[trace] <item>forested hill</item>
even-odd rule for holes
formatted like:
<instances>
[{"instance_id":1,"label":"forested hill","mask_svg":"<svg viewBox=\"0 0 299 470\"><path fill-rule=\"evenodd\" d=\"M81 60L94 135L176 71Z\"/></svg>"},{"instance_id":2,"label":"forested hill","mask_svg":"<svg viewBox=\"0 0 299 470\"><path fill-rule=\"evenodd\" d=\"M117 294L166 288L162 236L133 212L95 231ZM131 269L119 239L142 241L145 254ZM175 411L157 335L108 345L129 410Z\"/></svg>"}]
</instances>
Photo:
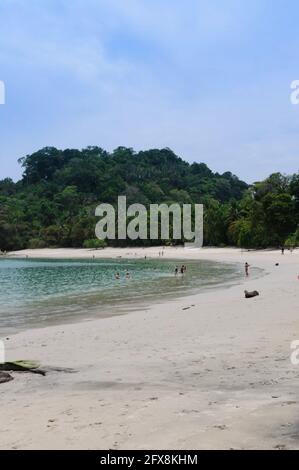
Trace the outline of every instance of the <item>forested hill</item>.
<instances>
[{"instance_id":1,"label":"forested hill","mask_svg":"<svg viewBox=\"0 0 299 470\"><path fill-rule=\"evenodd\" d=\"M221 175L214 173L203 163L195 163L191 165L177 156L169 149L143 151L136 153L130 148L119 147L111 154L97 147L91 147L81 151L77 150L67 150L63 151L52 148L45 148L20 160L25 172L21 185L40 185L51 190L54 197L68 186L76 186L76 190L85 198L87 194L93 201L105 201L113 204L119 194L125 194L132 202L149 203L163 200L184 201L197 201L207 195L223 202L235 198L240 199L247 185L228 172Z\"/></svg>"},{"instance_id":2,"label":"forested hill","mask_svg":"<svg viewBox=\"0 0 299 470\"><path fill-rule=\"evenodd\" d=\"M63 151L50 146L19 160L24 170L22 179L15 184L9 177L0 182L0 249L7 250L29 247L58 246L71 246L75 247L92 246L96 221L94 214L95 207L102 202L116 204L118 195L126 195L128 204L139 202L147 206L151 203L203 203L205 207L205 244L232 244L252 246L260 246L282 243L288 236L294 236L297 228L297 205L296 198L299 194L296 176L291 179L278 175L273 175L262 185L249 188L245 183L229 172L222 174L214 173L203 163L187 163L173 153L170 149L154 150L135 152L129 148L120 147L111 153L97 147L89 147L80 151L67 149Z\"/></svg>"}]
</instances>

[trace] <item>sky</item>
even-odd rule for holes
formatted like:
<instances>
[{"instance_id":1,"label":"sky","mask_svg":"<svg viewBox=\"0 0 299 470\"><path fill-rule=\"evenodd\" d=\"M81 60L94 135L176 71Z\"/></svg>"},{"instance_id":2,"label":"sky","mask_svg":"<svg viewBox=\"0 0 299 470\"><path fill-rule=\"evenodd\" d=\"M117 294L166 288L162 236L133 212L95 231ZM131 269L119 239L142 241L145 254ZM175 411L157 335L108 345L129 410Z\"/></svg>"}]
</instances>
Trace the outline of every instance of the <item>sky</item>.
<instances>
[{"instance_id":1,"label":"sky","mask_svg":"<svg viewBox=\"0 0 299 470\"><path fill-rule=\"evenodd\" d=\"M299 107L290 102L291 82L299 78L299 3L295 0L129 0L0 0L0 79L5 85L5 104L0 106L0 179L10 176L16 181L23 173L17 159L44 147L79 148L94 144L110 151L119 146L132 147L136 150L169 147L186 161L205 162L214 172L230 171L250 183L264 178L273 172L292 173L299 171Z\"/></svg>"}]
</instances>

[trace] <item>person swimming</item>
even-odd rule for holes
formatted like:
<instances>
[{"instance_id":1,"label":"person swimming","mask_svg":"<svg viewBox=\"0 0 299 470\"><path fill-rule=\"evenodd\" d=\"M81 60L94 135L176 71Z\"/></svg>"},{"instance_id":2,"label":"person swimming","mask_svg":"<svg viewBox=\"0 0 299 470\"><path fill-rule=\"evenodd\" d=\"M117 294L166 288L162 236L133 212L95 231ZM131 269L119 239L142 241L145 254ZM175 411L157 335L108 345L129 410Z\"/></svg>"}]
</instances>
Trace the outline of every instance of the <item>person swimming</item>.
<instances>
[{"instance_id":1,"label":"person swimming","mask_svg":"<svg viewBox=\"0 0 299 470\"><path fill-rule=\"evenodd\" d=\"M127 269L126 271L126 272L125 276L127 280L128 279L130 278L130 273Z\"/></svg>"},{"instance_id":2,"label":"person swimming","mask_svg":"<svg viewBox=\"0 0 299 470\"><path fill-rule=\"evenodd\" d=\"M116 272L115 277L115 279L120 279L120 275L119 272Z\"/></svg>"}]
</instances>

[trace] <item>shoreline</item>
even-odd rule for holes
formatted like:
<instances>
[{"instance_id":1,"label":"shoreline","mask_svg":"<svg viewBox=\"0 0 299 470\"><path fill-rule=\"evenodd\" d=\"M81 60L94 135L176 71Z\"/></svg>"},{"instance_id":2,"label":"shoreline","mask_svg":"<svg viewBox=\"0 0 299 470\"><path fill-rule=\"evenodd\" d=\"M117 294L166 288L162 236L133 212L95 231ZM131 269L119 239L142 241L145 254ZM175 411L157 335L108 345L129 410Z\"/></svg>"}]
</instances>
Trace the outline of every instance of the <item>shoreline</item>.
<instances>
[{"instance_id":1,"label":"shoreline","mask_svg":"<svg viewBox=\"0 0 299 470\"><path fill-rule=\"evenodd\" d=\"M43 366L73 368L75 373L49 372L45 378L28 374L14 374L15 380L0 386L0 393L3 405L3 433L0 443L0 448L17 448L146 449L187 448L191 449L246 448L298 448L296 415L299 409L296 384L299 367L290 363L290 342L296 338L298 326L297 312L298 304L297 253L281 255L278 251L249 252L243 253L236 249L165 249L164 259L172 259L180 254L185 259L206 259L224 262L248 262L264 269L268 275L253 279L240 279L240 284L161 302L125 315L29 330L10 337L6 343L8 360L24 358L40 360ZM253 299L244 299L243 291L245 287L249 290L259 289L261 295ZM137 249L122 249L134 257ZM141 251L154 256L152 248Z\"/></svg>"},{"instance_id":2,"label":"shoreline","mask_svg":"<svg viewBox=\"0 0 299 470\"><path fill-rule=\"evenodd\" d=\"M263 254L265 255L270 253L280 255L280 249L263 249L259 250L249 249L243 249L235 247L226 247L222 248L214 247L206 247L198 248L178 246L164 247L158 246L156 247L121 247L123 248L108 247L101 249L77 248L55 248L27 249L8 252L6 255L2 255L1 259L130 259L143 259L146 257L150 259L173 260L177 259L188 260L196 260L201 259L207 255L209 258L214 256L225 255L223 257L239 255L245 256L250 253ZM163 252L163 256L158 255Z\"/></svg>"}]
</instances>

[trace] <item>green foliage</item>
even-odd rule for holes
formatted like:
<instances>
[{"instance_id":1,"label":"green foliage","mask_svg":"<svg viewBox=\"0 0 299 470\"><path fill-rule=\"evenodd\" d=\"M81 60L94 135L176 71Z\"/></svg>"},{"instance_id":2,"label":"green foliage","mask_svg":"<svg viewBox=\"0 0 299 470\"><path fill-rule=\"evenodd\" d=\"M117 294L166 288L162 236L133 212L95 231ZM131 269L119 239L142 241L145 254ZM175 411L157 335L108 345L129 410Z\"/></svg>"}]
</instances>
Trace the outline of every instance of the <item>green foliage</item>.
<instances>
[{"instance_id":1,"label":"green foliage","mask_svg":"<svg viewBox=\"0 0 299 470\"><path fill-rule=\"evenodd\" d=\"M296 231L288 236L288 237L285 242L285 246L289 248L296 247L299 245L299 227L297 227Z\"/></svg>"},{"instance_id":2,"label":"green foliage","mask_svg":"<svg viewBox=\"0 0 299 470\"><path fill-rule=\"evenodd\" d=\"M94 214L96 206L103 202L110 203L116 206L118 195L126 195L128 204L137 202L145 205L167 203L204 203L204 241L206 245L224 245L231 244L242 247L256 247L279 246L292 240L298 240L299 208L299 174L289 177L276 173L265 180L249 187L230 172L222 174L214 173L203 163L188 164L167 148L136 152L130 148L120 147L109 153L98 147L88 147L82 150L68 149L63 151L52 147L47 147L19 160L24 170L22 179L15 184L9 177L0 182L0 249L5 250L48 246L101 248L101 241L95 240L94 230L97 220ZM153 242L149 240L126 241L116 240L108 244L119 246L138 244L147 246ZM181 243L176 240L156 240L153 244L168 243Z\"/></svg>"},{"instance_id":3,"label":"green foliage","mask_svg":"<svg viewBox=\"0 0 299 470\"><path fill-rule=\"evenodd\" d=\"M44 241L39 239L33 238L34 239L30 239L27 246L28 248L33 249L45 248L47 246L45 242Z\"/></svg>"},{"instance_id":4,"label":"green foliage","mask_svg":"<svg viewBox=\"0 0 299 470\"><path fill-rule=\"evenodd\" d=\"M104 240L96 239L90 239L84 241L83 246L84 248L95 249L100 249L105 247L106 246L106 242Z\"/></svg>"},{"instance_id":5,"label":"green foliage","mask_svg":"<svg viewBox=\"0 0 299 470\"><path fill-rule=\"evenodd\" d=\"M64 233L63 228L57 225L51 225L49 226L41 229L40 233L41 237L41 241L45 244L45 246L51 247L55 247L59 246L60 242L63 238L64 237Z\"/></svg>"}]
</instances>

